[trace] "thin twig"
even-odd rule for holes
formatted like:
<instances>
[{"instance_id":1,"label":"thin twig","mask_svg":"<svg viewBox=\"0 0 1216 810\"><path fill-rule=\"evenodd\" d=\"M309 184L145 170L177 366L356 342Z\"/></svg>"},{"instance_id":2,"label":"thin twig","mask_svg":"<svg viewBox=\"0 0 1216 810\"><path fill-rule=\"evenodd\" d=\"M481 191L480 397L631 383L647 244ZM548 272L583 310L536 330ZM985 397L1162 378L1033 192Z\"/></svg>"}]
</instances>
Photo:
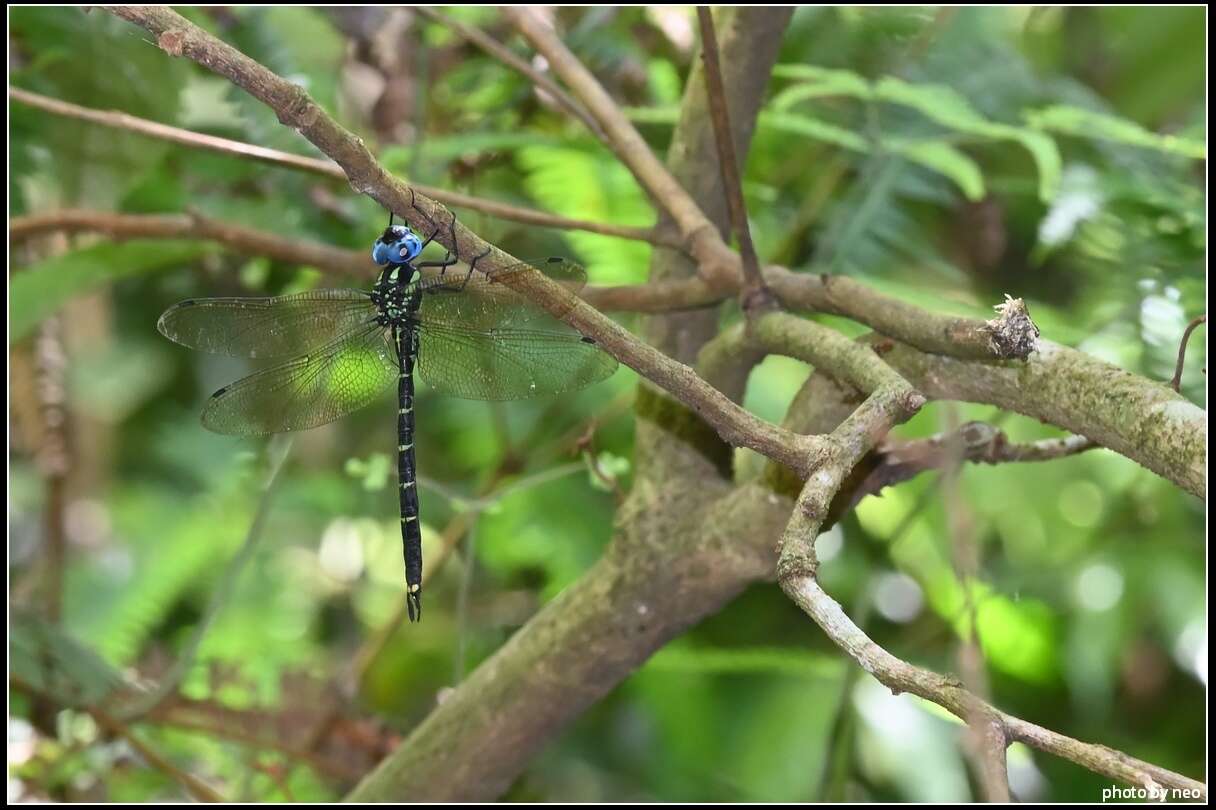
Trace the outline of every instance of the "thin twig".
<instances>
[{"instance_id":1,"label":"thin twig","mask_svg":"<svg viewBox=\"0 0 1216 810\"><path fill-rule=\"evenodd\" d=\"M211 803L224 803L226 799L193 774L179 768L138 738L126 724L96 707L87 709L98 725L127 742L149 766L160 771L182 786L191 796L200 801Z\"/></svg>"},{"instance_id":2,"label":"thin twig","mask_svg":"<svg viewBox=\"0 0 1216 810\"><path fill-rule=\"evenodd\" d=\"M115 239L161 238L166 239L201 239L215 242L244 255L261 256L288 263L314 267L323 272L344 275L366 275L372 265L367 252L337 248L317 242L250 228L239 224L209 218L193 212L185 214L129 214L77 209L65 209L13 218L10 223L9 236L12 243L19 243L48 233L61 232L73 233L88 232L100 233Z\"/></svg>"},{"instance_id":3,"label":"thin twig","mask_svg":"<svg viewBox=\"0 0 1216 810\"><path fill-rule=\"evenodd\" d=\"M1002 354L993 349L991 325L985 320L939 314L886 295L849 277L828 274L794 272L778 265L767 265L762 271L765 283L785 308L797 311L812 311L842 316L866 325L878 332L927 352L966 359L984 360L1001 359L1026 360L1027 354ZM743 283L740 259L736 256L725 278L711 280L700 277L635 285L588 289L585 298L596 306L608 309L658 313L710 306L739 293Z\"/></svg>"},{"instance_id":4,"label":"thin twig","mask_svg":"<svg viewBox=\"0 0 1216 810\"><path fill-rule=\"evenodd\" d=\"M572 474L584 470L583 464L575 462L545 469L516 480L484 496L468 498L450 490L444 485L422 476L418 478L420 486L431 489L446 499L459 505L464 510L476 513L483 512L514 494Z\"/></svg>"},{"instance_id":5,"label":"thin twig","mask_svg":"<svg viewBox=\"0 0 1216 810\"><path fill-rule=\"evenodd\" d=\"M751 235L741 181L741 173L737 157L720 63L717 39L711 12L708 6L697 6L697 12L701 35L707 98L719 161L719 167L733 229L739 244L744 281L741 292L742 306L749 317L772 308L774 302L764 283Z\"/></svg>"},{"instance_id":6,"label":"thin twig","mask_svg":"<svg viewBox=\"0 0 1216 810\"><path fill-rule=\"evenodd\" d=\"M567 93L547 75L516 55L492 37L475 27L467 25L433 8L425 6L414 6L414 11L432 21L447 27L511 69L519 73L536 85L539 90L553 98L556 103L585 125L590 132L602 142L607 142L606 136L596 121Z\"/></svg>"},{"instance_id":7,"label":"thin twig","mask_svg":"<svg viewBox=\"0 0 1216 810\"><path fill-rule=\"evenodd\" d=\"M357 649L339 680L344 691L351 694L364 681L373 664L378 660L408 616L406 599L401 598L394 611ZM440 536L440 551L424 566L421 585L425 589L434 577L434 573L443 567L460 541L476 519L477 513L458 513L443 529Z\"/></svg>"},{"instance_id":8,"label":"thin twig","mask_svg":"<svg viewBox=\"0 0 1216 810\"><path fill-rule=\"evenodd\" d=\"M327 700L333 691L322 684L323 691L305 693L296 705L277 710L266 710L255 707L235 708L212 699L193 699L177 694L140 721L215 736L247 746L276 752L307 765L321 773L346 781L356 779L392 745L395 735L388 731L370 728L364 720L339 714L331 718L327 704L341 702Z\"/></svg>"},{"instance_id":9,"label":"thin twig","mask_svg":"<svg viewBox=\"0 0 1216 810\"><path fill-rule=\"evenodd\" d=\"M1077 435L1022 443L1011 443L1004 432L993 426L982 422L968 422L956 430L922 439L886 442L876 448L877 463L852 491L841 490L837 498L847 498L847 503L839 505L846 511L866 496L879 493L884 488L908 481L926 471L936 469L949 469L955 461L994 465L1007 463L1046 462L1071 456L1099 447L1096 443L1086 437ZM839 504L834 502L834 512Z\"/></svg>"},{"instance_id":10,"label":"thin twig","mask_svg":"<svg viewBox=\"0 0 1216 810\"><path fill-rule=\"evenodd\" d=\"M1197 327L1206 322L1206 314L1197 317L1190 322L1186 328L1180 342L1177 359L1175 372L1170 384L1176 392L1180 392L1180 388L1184 365L1186 351L1189 340L1192 333Z\"/></svg>"},{"instance_id":11,"label":"thin twig","mask_svg":"<svg viewBox=\"0 0 1216 810\"><path fill-rule=\"evenodd\" d=\"M118 111L104 111L67 102L10 86L8 90L10 100L59 116L126 131L192 148L217 152L273 165L330 177L341 180L345 178L340 168L331 161L294 154L220 137L174 127Z\"/></svg>"},{"instance_id":12,"label":"thin twig","mask_svg":"<svg viewBox=\"0 0 1216 810\"><path fill-rule=\"evenodd\" d=\"M1036 354L1026 364L972 362L911 350L895 342L879 340L874 344L885 360L932 399L980 402L1013 411L1092 439L1097 444L1126 456L1202 499L1207 494L1206 453L1207 413L1167 386L1138 376L1079 351L1041 340ZM1058 382L1067 380L1067 394L1061 398ZM1153 416L1127 421L1127 413Z\"/></svg>"},{"instance_id":13,"label":"thin twig","mask_svg":"<svg viewBox=\"0 0 1216 810\"><path fill-rule=\"evenodd\" d=\"M635 285L587 287L580 294L589 304L602 311L622 311L658 314L715 306L730 297L731 293L729 289L716 288L699 276L651 282Z\"/></svg>"},{"instance_id":14,"label":"thin twig","mask_svg":"<svg viewBox=\"0 0 1216 810\"><path fill-rule=\"evenodd\" d=\"M294 170L306 172L344 181L348 179L342 168L332 161L303 156L174 127L116 111L102 111L51 98L10 86L9 95L11 100L57 115L131 132L193 148L218 152ZM577 230L638 241L643 241L660 246L679 248L682 242L654 229L593 222L569 218L425 185L413 185L418 193L458 208L466 208L497 218L529 225L565 230Z\"/></svg>"}]
</instances>

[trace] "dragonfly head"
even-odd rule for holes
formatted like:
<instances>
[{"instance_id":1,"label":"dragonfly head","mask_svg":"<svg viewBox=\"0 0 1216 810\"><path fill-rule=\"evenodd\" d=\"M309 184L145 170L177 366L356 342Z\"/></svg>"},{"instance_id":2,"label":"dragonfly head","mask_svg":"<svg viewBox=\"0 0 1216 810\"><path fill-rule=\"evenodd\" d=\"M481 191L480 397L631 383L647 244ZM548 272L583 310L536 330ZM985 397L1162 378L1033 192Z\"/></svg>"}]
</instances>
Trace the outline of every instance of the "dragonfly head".
<instances>
[{"instance_id":1,"label":"dragonfly head","mask_svg":"<svg viewBox=\"0 0 1216 810\"><path fill-rule=\"evenodd\" d=\"M413 260L422 252L422 240L407 225L393 225L386 229L373 245L372 257L377 265L403 264Z\"/></svg>"}]
</instances>

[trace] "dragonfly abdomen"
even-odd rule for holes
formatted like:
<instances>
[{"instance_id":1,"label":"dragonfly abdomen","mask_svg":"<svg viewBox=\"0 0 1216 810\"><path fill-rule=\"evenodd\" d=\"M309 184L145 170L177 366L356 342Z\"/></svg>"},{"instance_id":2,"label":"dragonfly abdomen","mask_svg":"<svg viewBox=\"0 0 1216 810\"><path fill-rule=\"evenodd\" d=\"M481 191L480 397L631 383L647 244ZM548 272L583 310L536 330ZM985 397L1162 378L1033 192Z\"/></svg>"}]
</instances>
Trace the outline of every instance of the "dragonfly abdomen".
<instances>
[{"instance_id":1,"label":"dragonfly abdomen","mask_svg":"<svg viewBox=\"0 0 1216 810\"><path fill-rule=\"evenodd\" d=\"M411 621L420 621L421 607L422 561L420 514L417 486L414 441L414 395L413 372L417 350L416 334L412 328L393 326L393 337L399 361L397 437L398 441L398 472L399 506L407 587L407 605Z\"/></svg>"}]
</instances>

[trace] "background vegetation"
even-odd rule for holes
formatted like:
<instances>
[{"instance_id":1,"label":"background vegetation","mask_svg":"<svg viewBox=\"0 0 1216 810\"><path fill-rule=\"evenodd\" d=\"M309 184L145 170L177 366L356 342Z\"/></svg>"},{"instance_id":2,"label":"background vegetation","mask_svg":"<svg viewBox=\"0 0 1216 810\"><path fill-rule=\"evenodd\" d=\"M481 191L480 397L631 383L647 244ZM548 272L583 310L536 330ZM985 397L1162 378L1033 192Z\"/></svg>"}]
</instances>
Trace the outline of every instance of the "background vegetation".
<instances>
[{"instance_id":1,"label":"background vegetation","mask_svg":"<svg viewBox=\"0 0 1216 810\"><path fill-rule=\"evenodd\" d=\"M10 691L10 770L19 797L140 801L182 797L180 769L234 800L335 800L485 657L599 557L611 535L617 500L631 485L636 375L624 368L608 382L560 400L492 405L420 394L418 453L428 575L426 621L397 628L403 585L391 455L394 426L389 400L284 444L212 436L197 423L203 398L243 369L169 345L154 330L160 311L186 296L271 294L340 284L315 269L230 252L211 242L57 234L14 245L10 283L10 647L12 676L60 696L62 705ZM1205 310L1205 10L1156 8L1060 9L799 8L788 29L746 164L745 193L761 259L853 276L927 309L979 316L1005 292L1025 297L1044 335L1154 379L1169 380L1185 324ZM955 483L930 474L867 499L819 542L824 586L884 648L942 672L954 670L967 623L963 592L982 594L976 619L992 701L1012 713L1202 779L1205 767L1206 644L1204 503L1125 458L1100 449L1049 463L966 467ZM546 747L507 796L534 800L969 800L975 793L955 721L912 697L895 698L842 655L774 585L761 585L665 648ZM181 13L306 90L410 181L590 220L648 227L654 213L628 170L525 80L441 25L406 11L226 8ZM139 214L195 212L277 234L363 250L384 226L384 210L339 182L49 115L10 100L10 218L68 208ZM167 59L145 32L105 14L44 7L10 10L11 84L50 97L304 155L316 152L259 103L188 61ZM697 44L690 8L560 10L562 40L594 71L660 155L665 153ZM593 285L645 282L651 245L596 234L529 227L461 210L462 221L516 256L569 255L585 264ZM1009 754L1011 786L1020 799L1097 800L1105 779L1017 745ZM162 681L182 657L192 661L168 710L130 728L64 704L90 703L122 681ZM927 406L899 435L929 436L962 419L994 421L1018 441L1059 432L992 407L944 403ZM750 377L745 407L779 421L808 372L805 364L772 356ZM1191 341L1182 392L1205 407L1206 332ZM446 12L531 55L493 10L461 8ZM982 557L979 591L960 578L950 546L960 527ZM192 660L187 655L203 619L213 618ZM172 764L149 769L141 744ZM272 489L263 483L286 451ZM47 553L58 533L62 559Z\"/></svg>"}]
</instances>

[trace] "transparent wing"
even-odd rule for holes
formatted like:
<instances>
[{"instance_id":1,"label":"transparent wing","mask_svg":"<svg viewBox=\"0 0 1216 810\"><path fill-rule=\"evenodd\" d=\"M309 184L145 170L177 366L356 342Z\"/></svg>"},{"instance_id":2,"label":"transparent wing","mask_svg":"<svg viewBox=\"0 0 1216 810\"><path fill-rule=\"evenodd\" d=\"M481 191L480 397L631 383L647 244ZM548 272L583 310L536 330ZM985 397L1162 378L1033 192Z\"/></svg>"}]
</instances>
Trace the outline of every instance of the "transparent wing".
<instances>
[{"instance_id":1,"label":"transparent wing","mask_svg":"<svg viewBox=\"0 0 1216 810\"><path fill-rule=\"evenodd\" d=\"M540 273L557 282L570 293L568 302L555 311L558 318L577 303L575 295L586 283L585 270L577 264L559 257L551 257L533 262L521 262L488 275L479 270L447 270L441 275L429 277L416 283L424 295L419 319L437 323L457 324L474 330L485 330L495 327L521 327L558 325L555 315L514 290L508 284L513 277L527 273Z\"/></svg>"},{"instance_id":2,"label":"transparent wing","mask_svg":"<svg viewBox=\"0 0 1216 810\"><path fill-rule=\"evenodd\" d=\"M472 399L489 400L522 399L576 390L607 378L617 369L617 361L599 349L594 342L575 333L530 329L495 328L485 331L464 328L453 324L425 322L420 325L418 370L427 384L440 393Z\"/></svg>"},{"instance_id":3,"label":"transparent wing","mask_svg":"<svg viewBox=\"0 0 1216 810\"><path fill-rule=\"evenodd\" d=\"M311 291L292 295L264 298L215 298L186 300L172 306L159 318L158 329L165 337L190 348L216 354L256 358L288 357L328 343L338 336L375 316L376 310L367 294L357 290L336 289Z\"/></svg>"},{"instance_id":4,"label":"transparent wing","mask_svg":"<svg viewBox=\"0 0 1216 810\"><path fill-rule=\"evenodd\" d=\"M370 403L399 375L395 355L381 326L373 322L361 326L316 350L247 377L216 392L203 408L202 426L217 433L237 435L257 435L305 429L327 423Z\"/></svg>"}]
</instances>

